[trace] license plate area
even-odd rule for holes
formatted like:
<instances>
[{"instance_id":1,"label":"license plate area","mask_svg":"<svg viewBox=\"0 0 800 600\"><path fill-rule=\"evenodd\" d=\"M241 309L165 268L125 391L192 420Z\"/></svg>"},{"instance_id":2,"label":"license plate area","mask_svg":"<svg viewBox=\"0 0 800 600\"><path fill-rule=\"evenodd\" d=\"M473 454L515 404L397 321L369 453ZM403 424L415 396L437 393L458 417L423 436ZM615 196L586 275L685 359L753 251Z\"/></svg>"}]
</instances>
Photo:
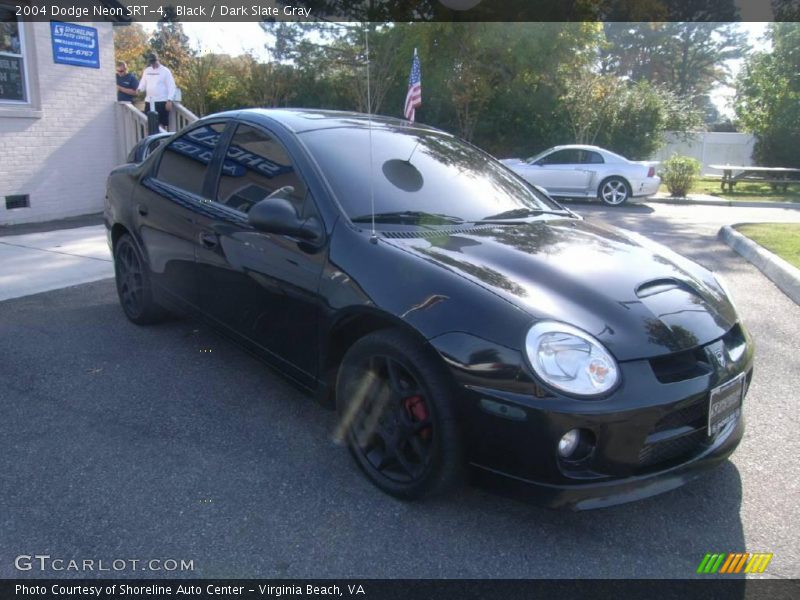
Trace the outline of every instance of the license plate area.
<instances>
[{"instance_id":1,"label":"license plate area","mask_svg":"<svg viewBox=\"0 0 800 600\"><path fill-rule=\"evenodd\" d=\"M707 435L712 438L727 425L740 417L744 390L745 374L743 373L733 379L711 390L709 400Z\"/></svg>"}]
</instances>

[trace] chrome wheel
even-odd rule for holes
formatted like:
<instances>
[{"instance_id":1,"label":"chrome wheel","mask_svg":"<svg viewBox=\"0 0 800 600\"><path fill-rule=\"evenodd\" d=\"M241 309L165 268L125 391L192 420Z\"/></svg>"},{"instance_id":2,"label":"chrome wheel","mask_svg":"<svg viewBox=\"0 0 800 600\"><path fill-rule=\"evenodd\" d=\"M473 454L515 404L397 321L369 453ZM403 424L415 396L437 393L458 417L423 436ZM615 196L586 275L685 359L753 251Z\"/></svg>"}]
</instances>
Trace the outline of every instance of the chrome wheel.
<instances>
[{"instance_id":1,"label":"chrome wheel","mask_svg":"<svg viewBox=\"0 0 800 600\"><path fill-rule=\"evenodd\" d=\"M601 183L599 194L600 199L606 204L614 206L622 204L630 197L630 191L628 185L625 181L619 178L610 178Z\"/></svg>"}]
</instances>

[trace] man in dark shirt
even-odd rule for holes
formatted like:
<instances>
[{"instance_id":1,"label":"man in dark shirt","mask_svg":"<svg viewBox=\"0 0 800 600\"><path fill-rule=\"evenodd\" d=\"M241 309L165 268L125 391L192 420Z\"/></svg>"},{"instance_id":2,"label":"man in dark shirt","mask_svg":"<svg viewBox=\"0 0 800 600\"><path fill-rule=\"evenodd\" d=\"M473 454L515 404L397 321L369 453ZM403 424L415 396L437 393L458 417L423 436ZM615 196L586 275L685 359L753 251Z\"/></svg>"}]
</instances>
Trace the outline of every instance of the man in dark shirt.
<instances>
[{"instance_id":1,"label":"man in dark shirt","mask_svg":"<svg viewBox=\"0 0 800 600\"><path fill-rule=\"evenodd\" d=\"M127 102L133 102L138 94L137 90L139 83L138 79L134 74L127 71L127 64L123 61L118 61L116 69L117 97L118 101Z\"/></svg>"}]
</instances>

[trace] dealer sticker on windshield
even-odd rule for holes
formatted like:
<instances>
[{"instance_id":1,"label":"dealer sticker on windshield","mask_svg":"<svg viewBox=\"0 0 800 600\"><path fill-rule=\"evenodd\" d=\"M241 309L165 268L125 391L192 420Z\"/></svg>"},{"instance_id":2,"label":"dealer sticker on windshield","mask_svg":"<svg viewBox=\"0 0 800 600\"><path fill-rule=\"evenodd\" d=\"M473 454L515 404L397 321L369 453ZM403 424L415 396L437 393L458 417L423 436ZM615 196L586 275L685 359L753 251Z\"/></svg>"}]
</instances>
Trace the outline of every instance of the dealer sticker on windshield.
<instances>
[{"instance_id":1,"label":"dealer sticker on windshield","mask_svg":"<svg viewBox=\"0 0 800 600\"><path fill-rule=\"evenodd\" d=\"M744 390L744 372L730 381L712 390L710 394L707 433L709 437L713 437L727 425L740 417Z\"/></svg>"}]
</instances>

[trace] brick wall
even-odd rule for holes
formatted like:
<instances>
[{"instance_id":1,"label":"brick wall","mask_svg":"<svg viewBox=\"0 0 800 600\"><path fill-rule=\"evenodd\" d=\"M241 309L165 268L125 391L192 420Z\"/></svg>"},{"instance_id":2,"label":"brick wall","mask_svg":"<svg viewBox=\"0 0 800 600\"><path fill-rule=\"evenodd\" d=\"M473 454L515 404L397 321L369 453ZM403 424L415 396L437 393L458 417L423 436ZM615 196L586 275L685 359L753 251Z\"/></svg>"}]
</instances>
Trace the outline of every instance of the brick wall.
<instances>
[{"instance_id":1,"label":"brick wall","mask_svg":"<svg viewBox=\"0 0 800 600\"><path fill-rule=\"evenodd\" d=\"M54 63L50 35L50 24L45 22L24 24L29 52L26 58L32 90L38 87L39 107L38 116L9 117L10 109L0 105L0 225L49 220L101 211L105 192L105 179L118 160L115 113L116 91L112 25L108 23L86 23L98 29L100 57L100 70ZM5 195L29 194L31 207L6 210Z\"/></svg>"}]
</instances>

